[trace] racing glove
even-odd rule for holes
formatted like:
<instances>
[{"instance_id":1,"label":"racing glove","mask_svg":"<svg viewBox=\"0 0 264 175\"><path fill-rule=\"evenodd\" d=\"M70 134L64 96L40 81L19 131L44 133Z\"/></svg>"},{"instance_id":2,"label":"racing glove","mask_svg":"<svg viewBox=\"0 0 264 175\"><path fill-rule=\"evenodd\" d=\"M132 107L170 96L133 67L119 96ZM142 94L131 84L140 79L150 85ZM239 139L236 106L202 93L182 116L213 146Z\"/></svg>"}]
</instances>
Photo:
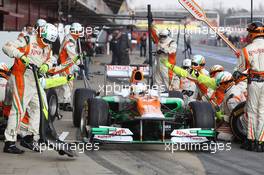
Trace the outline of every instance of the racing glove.
<instances>
[{"instance_id":1,"label":"racing glove","mask_svg":"<svg viewBox=\"0 0 264 175\"><path fill-rule=\"evenodd\" d=\"M216 112L216 116L217 120L221 121L222 120L224 119L224 115L223 111L219 110L217 111Z\"/></svg>"},{"instance_id":2,"label":"racing glove","mask_svg":"<svg viewBox=\"0 0 264 175\"><path fill-rule=\"evenodd\" d=\"M84 60L87 55L87 52L86 51L82 51L84 52L80 54L84 57Z\"/></svg>"},{"instance_id":3,"label":"racing glove","mask_svg":"<svg viewBox=\"0 0 264 175\"><path fill-rule=\"evenodd\" d=\"M168 59L160 59L160 62L163 64L175 73L177 76L182 77L187 77L189 75L188 71L185 70L181 68L170 63L169 63Z\"/></svg>"},{"instance_id":4,"label":"racing glove","mask_svg":"<svg viewBox=\"0 0 264 175\"><path fill-rule=\"evenodd\" d=\"M238 58L240 58L241 54L238 50L235 54L237 57Z\"/></svg>"},{"instance_id":5,"label":"racing glove","mask_svg":"<svg viewBox=\"0 0 264 175\"><path fill-rule=\"evenodd\" d=\"M68 75L67 76L67 81L71 81L75 79L74 75L70 74Z\"/></svg>"},{"instance_id":6,"label":"racing glove","mask_svg":"<svg viewBox=\"0 0 264 175\"><path fill-rule=\"evenodd\" d=\"M75 63L79 60L79 56L75 56L77 57L73 58L72 62L73 60L73 63Z\"/></svg>"},{"instance_id":7,"label":"racing glove","mask_svg":"<svg viewBox=\"0 0 264 175\"><path fill-rule=\"evenodd\" d=\"M83 54L80 54L74 58L73 58L72 62L73 60L74 64L79 64L77 63L81 61L79 61L82 57L83 59Z\"/></svg>"},{"instance_id":8,"label":"racing glove","mask_svg":"<svg viewBox=\"0 0 264 175\"><path fill-rule=\"evenodd\" d=\"M168 59L160 59L160 62L170 69L173 70L173 66L174 67L171 63L169 63Z\"/></svg>"},{"instance_id":9,"label":"racing glove","mask_svg":"<svg viewBox=\"0 0 264 175\"><path fill-rule=\"evenodd\" d=\"M191 77L198 78L200 74L199 71L192 69L190 69L190 74L193 76Z\"/></svg>"},{"instance_id":10,"label":"racing glove","mask_svg":"<svg viewBox=\"0 0 264 175\"><path fill-rule=\"evenodd\" d=\"M26 56L24 55L20 58L23 63L26 67L29 65L30 61L30 59Z\"/></svg>"},{"instance_id":11,"label":"racing glove","mask_svg":"<svg viewBox=\"0 0 264 175\"><path fill-rule=\"evenodd\" d=\"M49 66L48 65L44 63L44 64L41 65L39 69L39 73L42 74L44 74L48 72L49 68Z\"/></svg>"},{"instance_id":12,"label":"racing glove","mask_svg":"<svg viewBox=\"0 0 264 175\"><path fill-rule=\"evenodd\" d=\"M157 52L157 54L165 54L165 51L161 49L160 48Z\"/></svg>"},{"instance_id":13,"label":"racing glove","mask_svg":"<svg viewBox=\"0 0 264 175\"><path fill-rule=\"evenodd\" d=\"M235 80L238 80L242 75L242 73L238 71L234 71L232 75Z\"/></svg>"}]
</instances>

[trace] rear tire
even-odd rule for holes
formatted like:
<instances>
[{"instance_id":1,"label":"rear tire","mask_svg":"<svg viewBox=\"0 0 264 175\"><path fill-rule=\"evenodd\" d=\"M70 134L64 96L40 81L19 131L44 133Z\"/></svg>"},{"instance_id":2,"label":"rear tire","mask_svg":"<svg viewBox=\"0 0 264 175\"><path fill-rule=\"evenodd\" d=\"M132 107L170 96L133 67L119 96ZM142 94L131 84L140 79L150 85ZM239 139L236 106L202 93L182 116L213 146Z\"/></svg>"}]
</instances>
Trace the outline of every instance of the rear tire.
<instances>
[{"instance_id":1,"label":"rear tire","mask_svg":"<svg viewBox=\"0 0 264 175\"><path fill-rule=\"evenodd\" d=\"M96 93L94 90L93 90L82 88L78 89L76 89L74 93L73 102L73 125L76 127L80 127L81 117L82 117L82 113L84 102L91 98L95 97Z\"/></svg>"},{"instance_id":2,"label":"rear tire","mask_svg":"<svg viewBox=\"0 0 264 175\"><path fill-rule=\"evenodd\" d=\"M196 101L192 102L189 103L189 104L192 115L192 118L191 127L196 128L215 128L215 112L213 108L210 103L206 102Z\"/></svg>"},{"instance_id":3,"label":"rear tire","mask_svg":"<svg viewBox=\"0 0 264 175\"><path fill-rule=\"evenodd\" d=\"M243 102L236 106L233 110L230 117L230 124L233 135L234 133L235 138L241 141L245 140L247 137L247 133L244 131L247 131L247 129L243 127L243 125L241 121L241 116L242 118L245 113L245 106L246 102Z\"/></svg>"}]
</instances>

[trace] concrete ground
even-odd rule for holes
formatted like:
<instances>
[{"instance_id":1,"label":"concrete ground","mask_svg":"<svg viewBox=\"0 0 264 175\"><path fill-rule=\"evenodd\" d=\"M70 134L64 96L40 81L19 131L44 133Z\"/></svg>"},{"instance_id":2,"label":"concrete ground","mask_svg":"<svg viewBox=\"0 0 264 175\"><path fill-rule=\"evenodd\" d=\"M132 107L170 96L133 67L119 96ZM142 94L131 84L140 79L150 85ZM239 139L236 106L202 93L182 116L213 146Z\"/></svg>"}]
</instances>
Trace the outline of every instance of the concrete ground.
<instances>
[{"instance_id":1,"label":"concrete ground","mask_svg":"<svg viewBox=\"0 0 264 175\"><path fill-rule=\"evenodd\" d=\"M88 174L168 174L257 174L264 174L263 165L264 153L256 153L240 150L238 144L234 143L231 144L232 149L229 151L220 151L214 154L206 152L189 152L179 151L172 153L165 149L165 145L101 145L99 151L87 151L84 153L79 153L77 158L71 158L59 155L54 151L46 151L42 154L32 152L28 149L24 155L14 155L6 154L1 151L4 143L0 142L0 175L11 175L15 174L24 175L24 174L31 175L42 174L57 175L79 174L77 175ZM204 54L207 58L207 66L209 67L214 64L223 64L227 70L232 70L235 62L234 57L230 51L226 48L218 48L207 46L193 46L194 54ZM103 65L111 61L111 57L103 55L94 58L94 63L91 68L93 75L90 79L91 84L95 89L99 89L99 85L102 85L103 77L98 71L103 71ZM78 133L78 129L74 128L72 122L72 116L71 112L62 112L64 117L60 120L55 122L58 133L65 131L70 133L66 140L76 140ZM145 59L139 57L138 53L133 53L131 57L132 63L142 63ZM83 87L82 81L75 81L75 87ZM179 51L178 57L178 62L182 62L183 56ZM181 45L179 50L182 49Z\"/></svg>"}]
</instances>

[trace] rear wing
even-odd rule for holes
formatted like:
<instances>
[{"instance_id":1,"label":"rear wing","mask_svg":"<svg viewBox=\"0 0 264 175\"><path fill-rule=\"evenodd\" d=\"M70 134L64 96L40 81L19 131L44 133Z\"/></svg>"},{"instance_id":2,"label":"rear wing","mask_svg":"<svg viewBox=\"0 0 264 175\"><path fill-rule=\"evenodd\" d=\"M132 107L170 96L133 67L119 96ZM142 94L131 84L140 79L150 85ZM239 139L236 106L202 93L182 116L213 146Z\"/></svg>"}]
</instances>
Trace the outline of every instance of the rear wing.
<instances>
[{"instance_id":1,"label":"rear wing","mask_svg":"<svg viewBox=\"0 0 264 175\"><path fill-rule=\"evenodd\" d=\"M107 83L108 79L122 79L121 81L122 83L123 79L129 80L131 78L133 70L137 69L142 71L145 79L149 79L151 77L150 68L148 65L107 65L105 66L104 87L104 95L106 95L107 87Z\"/></svg>"},{"instance_id":2,"label":"rear wing","mask_svg":"<svg viewBox=\"0 0 264 175\"><path fill-rule=\"evenodd\" d=\"M143 72L144 78L150 77L150 70L148 65L127 65L129 66L123 65L106 65L105 68L105 74L106 78L127 78L129 79L131 77L132 73L133 70L137 69L137 68Z\"/></svg>"}]
</instances>

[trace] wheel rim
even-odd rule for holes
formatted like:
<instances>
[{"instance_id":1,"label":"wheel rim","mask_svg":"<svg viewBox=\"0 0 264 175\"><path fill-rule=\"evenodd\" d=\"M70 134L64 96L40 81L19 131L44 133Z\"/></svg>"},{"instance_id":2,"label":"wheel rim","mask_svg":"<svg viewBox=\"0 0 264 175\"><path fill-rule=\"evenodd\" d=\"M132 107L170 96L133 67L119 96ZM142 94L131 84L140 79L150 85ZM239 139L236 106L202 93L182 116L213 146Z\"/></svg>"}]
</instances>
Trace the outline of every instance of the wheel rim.
<instances>
[{"instance_id":1,"label":"wheel rim","mask_svg":"<svg viewBox=\"0 0 264 175\"><path fill-rule=\"evenodd\" d=\"M83 110L80 123L80 128L81 136L84 137L85 137L86 127L86 120L83 113L85 112Z\"/></svg>"},{"instance_id":2,"label":"wheel rim","mask_svg":"<svg viewBox=\"0 0 264 175\"><path fill-rule=\"evenodd\" d=\"M80 129L81 134L82 138L88 138L88 133L87 129L88 121L88 113L89 115L88 110L88 105L89 104L85 103L81 114Z\"/></svg>"},{"instance_id":3,"label":"wheel rim","mask_svg":"<svg viewBox=\"0 0 264 175\"><path fill-rule=\"evenodd\" d=\"M56 115L57 107L58 107L57 104L57 100L56 96L52 95L49 100L49 112L50 116L55 116Z\"/></svg>"}]
</instances>

